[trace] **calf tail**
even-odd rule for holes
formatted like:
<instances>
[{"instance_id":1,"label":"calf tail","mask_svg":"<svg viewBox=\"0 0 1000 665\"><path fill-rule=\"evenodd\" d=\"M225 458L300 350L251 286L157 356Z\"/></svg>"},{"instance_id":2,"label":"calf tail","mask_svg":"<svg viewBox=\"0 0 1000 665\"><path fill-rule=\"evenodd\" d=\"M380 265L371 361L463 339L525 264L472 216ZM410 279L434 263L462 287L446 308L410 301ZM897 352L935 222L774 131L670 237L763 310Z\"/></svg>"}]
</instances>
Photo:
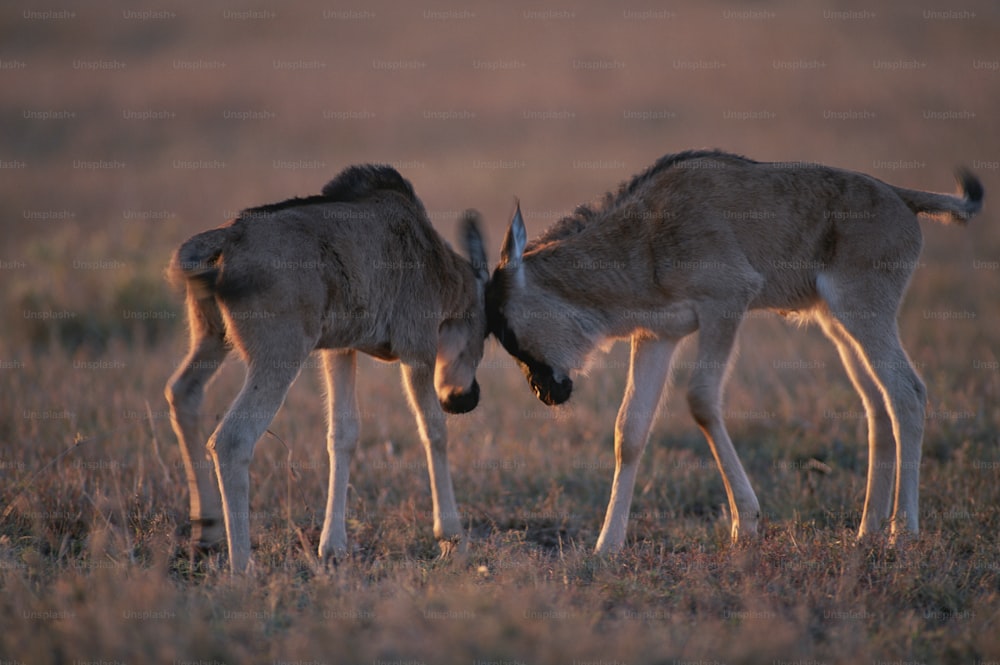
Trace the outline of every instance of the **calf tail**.
<instances>
[{"instance_id":1,"label":"calf tail","mask_svg":"<svg viewBox=\"0 0 1000 665\"><path fill-rule=\"evenodd\" d=\"M174 253L167 269L168 281L178 286L187 285L198 300L210 298L214 295L219 279L222 253L231 227L223 227L197 234L182 244Z\"/></svg>"},{"instance_id":2,"label":"calf tail","mask_svg":"<svg viewBox=\"0 0 1000 665\"><path fill-rule=\"evenodd\" d=\"M956 178L960 186L960 196L893 187L899 196L914 213L930 215L944 222L956 222L964 225L970 218L981 210L983 205L984 189L978 178L969 169L959 168L956 172Z\"/></svg>"}]
</instances>

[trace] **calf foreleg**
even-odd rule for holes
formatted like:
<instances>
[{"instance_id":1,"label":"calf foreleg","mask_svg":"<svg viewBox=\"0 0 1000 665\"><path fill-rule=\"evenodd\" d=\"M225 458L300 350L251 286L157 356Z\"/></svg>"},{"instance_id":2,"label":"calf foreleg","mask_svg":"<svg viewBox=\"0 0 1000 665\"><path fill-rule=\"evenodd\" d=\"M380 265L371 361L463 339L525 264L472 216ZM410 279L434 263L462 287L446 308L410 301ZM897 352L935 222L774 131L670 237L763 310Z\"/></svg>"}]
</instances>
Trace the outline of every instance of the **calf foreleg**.
<instances>
[{"instance_id":1,"label":"calf foreleg","mask_svg":"<svg viewBox=\"0 0 1000 665\"><path fill-rule=\"evenodd\" d=\"M328 561L345 556L347 552L346 517L350 462L358 441L360 432L360 417L356 396L356 351L324 351L323 356L328 412L328 428L327 445L330 462L329 484L325 517L319 548L319 555L322 560Z\"/></svg>"},{"instance_id":2,"label":"calf foreleg","mask_svg":"<svg viewBox=\"0 0 1000 665\"><path fill-rule=\"evenodd\" d=\"M645 447L665 383L675 345L670 341L633 338L629 373L625 395L617 417L615 433L615 448L616 466L610 499L602 529L596 547L597 554L608 554L620 550L624 543L639 460Z\"/></svg>"},{"instance_id":3,"label":"calf foreleg","mask_svg":"<svg viewBox=\"0 0 1000 665\"><path fill-rule=\"evenodd\" d=\"M434 533L439 541L443 555L451 552L457 544L461 545L462 531L447 459L447 435L446 418L438 400L433 380L433 365L413 365L403 364L402 371L410 405L416 418L420 435L426 451L432 493Z\"/></svg>"},{"instance_id":4,"label":"calf foreleg","mask_svg":"<svg viewBox=\"0 0 1000 665\"><path fill-rule=\"evenodd\" d=\"M723 478L731 513L732 525L731 536L734 543L756 535L760 513L759 504L726 429L722 416L721 394L728 362L740 321L733 313L742 311L731 308L725 311L729 316L711 316L699 313L700 324L697 359L688 390L688 403L693 417L705 435Z\"/></svg>"}]
</instances>

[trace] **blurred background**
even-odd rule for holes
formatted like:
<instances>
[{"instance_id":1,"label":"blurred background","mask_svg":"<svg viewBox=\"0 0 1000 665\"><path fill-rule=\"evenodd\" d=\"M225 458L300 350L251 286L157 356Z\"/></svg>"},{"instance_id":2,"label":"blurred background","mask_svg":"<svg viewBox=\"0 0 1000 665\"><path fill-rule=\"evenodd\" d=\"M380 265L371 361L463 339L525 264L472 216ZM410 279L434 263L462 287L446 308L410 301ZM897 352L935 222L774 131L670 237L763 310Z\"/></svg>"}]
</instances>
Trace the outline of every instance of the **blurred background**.
<instances>
[{"instance_id":1,"label":"blurred background","mask_svg":"<svg viewBox=\"0 0 1000 665\"><path fill-rule=\"evenodd\" d=\"M243 207L314 193L346 164L389 162L411 180L440 232L454 241L456 216L467 206L482 210L494 261L515 197L520 197L532 237L582 202L591 201L666 153L712 146L763 160L807 160L855 169L905 187L954 191L953 168L965 164L983 178L987 210L964 230L925 222L925 251L903 314L904 341L926 369L992 369L971 376L997 381L993 343L1000 237L990 203L1000 188L1000 5L976 0L960 3L756 2L566 3L540 8L533 3L251 2L223 5L187 1L135 5L99 0L69 7L15 0L0 10L0 195L5 213L0 236L1 359L7 369L32 368L40 353L64 364L118 358L168 342L167 358L179 358L184 347L180 302L161 277L172 248L192 233L224 223ZM743 346L775 341L775 321L750 321ZM952 362L946 352L959 346L971 356Z\"/></svg>"},{"instance_id":2,"label":"blurred background","mask_svg":"<svg viewBox=\"0 0 1000 665\"><path fill-rule=\"evenodd\" d=\"M864 171L898 185L952 191L952 168L967 164L982 177L988 194L999 190L1000 7L991 2L866 4L830 2L578 3L539 8L533 3L237 3L227 8L196 2L132 5L98 0L66 9L16 0L0 11L0 174L0 191L6 212L0 249L8 342L43 344L62 326L62 344L103 344L110 335L148 336L171 319L114 320L118 308L158 312L162 288L159 273L174 245L196 231L223 223L243 207L314 192L348 163L390 162L412 181L438 228L451 239L458 211L475 206L483 212L496 249L516 196L521 197L532 236L582 202L595 198L666 153L693 147L718 147L762 160L809 160ZM964 232L925 224L928 248L958 271L970 271L973 259L997 260L998 237L987 213ZM77 313L69 323L26 318L24 311ZM997 281L995 271L962 273L972 289Z\"/></svg>"}]
</instances>

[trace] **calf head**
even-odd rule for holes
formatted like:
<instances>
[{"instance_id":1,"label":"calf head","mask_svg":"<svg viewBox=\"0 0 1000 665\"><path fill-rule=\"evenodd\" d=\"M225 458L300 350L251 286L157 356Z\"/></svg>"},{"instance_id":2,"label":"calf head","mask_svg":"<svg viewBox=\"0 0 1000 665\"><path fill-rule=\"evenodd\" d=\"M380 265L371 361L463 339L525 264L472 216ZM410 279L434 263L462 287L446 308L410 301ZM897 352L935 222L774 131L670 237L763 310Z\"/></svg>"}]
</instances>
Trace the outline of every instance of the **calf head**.
<instances>
[{"instance_id":1,"label":"calf head","mask_svg":"<svg viewBox=\"0 0 1000 665\"><path fill-rule=\"evenodd\" d=\"M525 263L531 256L525 257L526 229L518 206L503 242L500 261L486 289L487 328L518 362L536 396L547 405L558 405L568 400L572 393L573 383L569 375L570 368L579 366L581 353L578 348L581 336L571 314L571 308L556 295L546 290L543 284L533 281L525 267Z\"/></svg>"},{"instance_id":2,"label":"calf head","mask_svg":"<svg viewBox=\"0 0 1000 665\"><path fill-rule=\"evenodd\" d=\"M475 375L483 354L486 334L485 290L488 279L484 244L478 221L478 214L468 210L463 216L462 225L463 244L469 259L468 265L463 267L463 276L467 281L464 291L466 298L454 315L444 319L439 328L437 353L434 382L442 409L449 413L465 413L474 409L478 403L480 391Z\"/></svg>"}]
</instances>

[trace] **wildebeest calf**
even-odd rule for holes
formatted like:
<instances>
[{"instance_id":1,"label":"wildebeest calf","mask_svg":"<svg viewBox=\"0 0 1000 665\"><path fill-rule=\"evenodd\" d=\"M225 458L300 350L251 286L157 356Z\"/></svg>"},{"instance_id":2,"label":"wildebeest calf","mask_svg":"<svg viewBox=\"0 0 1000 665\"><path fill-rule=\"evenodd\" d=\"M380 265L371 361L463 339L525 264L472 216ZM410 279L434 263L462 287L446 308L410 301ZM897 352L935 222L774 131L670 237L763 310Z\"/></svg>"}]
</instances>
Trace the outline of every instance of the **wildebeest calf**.
<instances>
[{"instance_id":1,"label":"wildebeest calf","mask_svg":"<svg viewBox=\"0 0 1000 665\"><path fill-rule=\"evenodd\" d=\"M316 349L322 353L328 408L329 491L319 553L325 560L345 553L347 545L345 519L350 458L359 438L360 417L355 392L356 353L360 351L386 361L400 360L407 393L427 455L432 493L435 535L446 549L462 535L446 456L447 436L444 412L463 413L476 407L480 393L474 374L482 355L486 332L483 296L487 276L484 251L475 213L467 212L463 221L464 240L472 262L454 253L434 230L410 183L389 166L350 166L324 187L321 194L246 210L227 225L194 236L178 248L168 269L173 279L185 285L191 349L166 387L173 427L179 438L189 484L193 542L208 548L221 540L224 520L232 571L244 571L250 560L249 507L249 466L256 441L263 435L308 356ZM206 385L230 350L236 350L249 366L244 386L206 445L214 464L207 464L206 447L198 434L199 410Z\"/></svg>"},{"instance_id":2,"label":"wildebeest calf","mask_svg":"<svg viewBox=\"0 0 1000 665\"><path fill-rule=\"evenodd\" d=\"M489 329L520 363L536 395L546 404L558 404L570 398L573 372L582 369L593 350L612 338L630 338L633 346L627 385L615 428L616 469L606 516L597 544L598 552L616 551L624 542L637 467L662 393L676 341L698 331L698 350L687 393L691 414L705 434L723 477L731 512L733 540L756 534L760 507L723 423L720 395L737 330L748 309L769 309L816 321L836 345L849 376L865 403L869 432L869 471L859 536L875 531L888 519L892 534L918 530L918 485L926 391L900 344L895 316L921 250L920 212L963 223L982 207L983 187L971 173L959 172L962 197L894 187L867 175L815 164L762 163L721 152L695 151L666 156L595 206L584 206L529 243L519 209L504 240L501 259L486 292Z\"/></svg>"}]
</instances>

